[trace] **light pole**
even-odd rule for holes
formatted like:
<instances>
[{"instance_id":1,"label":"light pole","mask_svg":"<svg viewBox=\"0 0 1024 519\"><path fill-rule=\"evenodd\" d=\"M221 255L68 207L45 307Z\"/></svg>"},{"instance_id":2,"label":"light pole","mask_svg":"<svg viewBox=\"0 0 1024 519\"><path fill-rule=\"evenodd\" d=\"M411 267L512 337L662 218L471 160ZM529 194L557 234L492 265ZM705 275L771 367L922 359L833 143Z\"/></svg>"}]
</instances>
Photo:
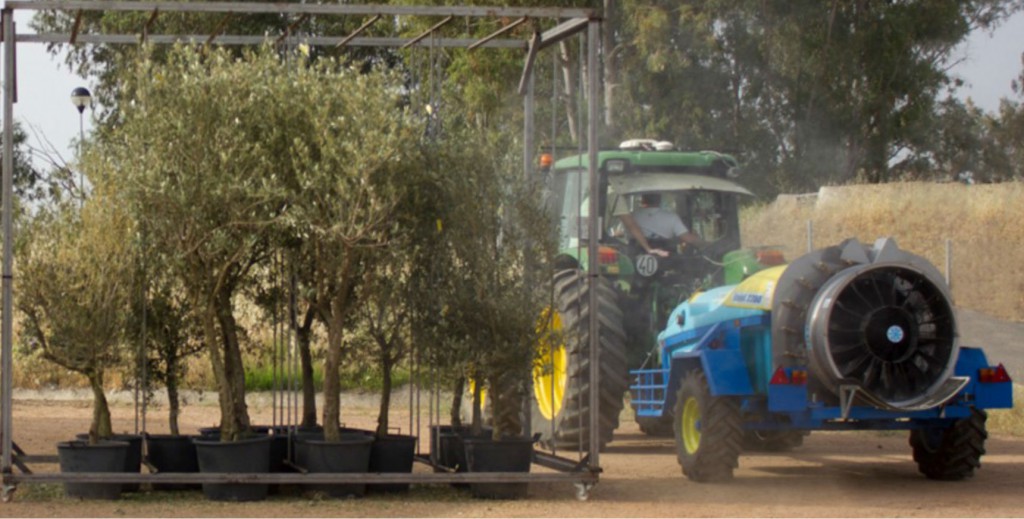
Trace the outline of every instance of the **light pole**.
<instances>
[{"instance_id":1,"label":"light pole","mask_svg":"<svg viewBox=\"0 0 1024 519\"><path fill-rule=\"evenodd\" d=\"M71 101L78 111L80 118L80 139L78 145L78 150L79 160L81 160L82 146L84 139L84 111L87 106L91 108L92 100L90 91L84 87L76 87L71 94ZM80 183L81 199L83 203L85 198L84 175L83 176L81 165L79 165L80 175Z\"/></svg>"}]
</instances>

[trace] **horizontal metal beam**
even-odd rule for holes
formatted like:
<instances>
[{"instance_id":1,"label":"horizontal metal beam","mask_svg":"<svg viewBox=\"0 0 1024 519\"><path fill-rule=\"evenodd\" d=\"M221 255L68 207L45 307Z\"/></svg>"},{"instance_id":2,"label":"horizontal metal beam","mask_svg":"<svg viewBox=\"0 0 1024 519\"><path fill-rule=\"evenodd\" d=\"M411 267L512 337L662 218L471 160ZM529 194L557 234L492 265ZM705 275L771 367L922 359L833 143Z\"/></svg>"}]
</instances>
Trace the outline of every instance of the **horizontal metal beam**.
<instances>
[{"instance_id":1,"label":"horizontal metal beam","mask_svg":"<svg viewBox=\"0 0 1024 519\"><path fill-rule=\"evenodd\" d=\"M401 47L409 42L409 38L385 37L374 37L356 38L346 41L346 37L309 36L301 38L300 42L315 46L336 46L343 43L347 46L378 47ZM141 35L113 34L94 35L78 35L76 43L107 44L139 44ZM160 44L185 43L204 44L208 39L209 35L148 35L145 41ZM252 35L221 35L215 41L215 45L259 45L265 42L273 42L275 38ZM36 43L69 43L69 35L62 33L45 33L43 34L17 34L17 42ZM436 46L440 47L465 48L478 40L467 38L441 38L436 40L418 42L413 46L420 47ZM499 39L487 42L482 46L490 48L526 49L527 42L520 40Z\"/></svg>"},{"instance_id":2,"label":"horizontal metal beam","mask_svg":"<svg viewBox=\"0 0 1024 519\"><path fill-rule=\"evenodd\" d=\"M345 483L492 483L515 482L572 482L595 483L599 480L597 474L590 471L573 473L543 472L528 473L522 472L431 473L427 472L399 473L175 473L163 473L151 474L119 472L7 474L3 476L3 484L77 482L100 483L167 483L171 484L198 483L265 484L322 484Z\"/></svg>"},{"instance_id":3,"label":"horizontal metal beam","mask_svg":"<svg viewBox=\"0 0 1024 519\"><path fill-rule=\"evenodd\" d=\"M541 39L539 45L539 50L542 50L563 40L583 31L587 26L590 20L587 18L576 18L565 22L545 31L541 35Z\"/></svg>"},{"instance_id":4,"label":"horizontal metal beam","mask_svg":"<svg viewBox=\"0 0 1024 519\"><path fill-rule=\"evenodd\" d=\"M101 1L23 0L5 2L6 8L17 10L74 10L78 9L96 11L152 11L157 8L162 12L197 12L257 14L264 13L325 15L367 15L418 16L514 17L549 18L588 18L594 15L593 9L561 7L505 7L449 6L350 5L346 4L309 4L270 2L153 2Z\"/></svg>"}]
</instances>

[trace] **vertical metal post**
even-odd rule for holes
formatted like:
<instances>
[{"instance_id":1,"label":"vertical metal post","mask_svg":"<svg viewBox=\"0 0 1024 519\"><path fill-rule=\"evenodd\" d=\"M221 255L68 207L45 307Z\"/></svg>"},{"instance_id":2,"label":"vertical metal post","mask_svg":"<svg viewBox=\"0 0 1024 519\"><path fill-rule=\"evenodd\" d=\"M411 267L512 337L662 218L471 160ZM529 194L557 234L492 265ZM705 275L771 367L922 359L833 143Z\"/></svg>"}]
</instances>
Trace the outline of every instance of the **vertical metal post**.
<instances>
[{"instance_id":1,"label":"vertical metal post","mask_svg":"<svg viewBox=\"0 0 1024 519\"><path fill-rule=\"evenodd\" d=\"M598 70L599 20L591 19L588 24L587 86L588 104L588 146L589 200L588 235L589 331L589 354L590 358L589 371L590 386L589 401L589 467L595 469L600 467L599 461L600 391L600 345L598 321L598 294L597 285L600 274L598 262L598 243L600 227L600 220L598 200L599 194L597 117L598 119Z\"/></svg>"},{"instance_id":2,"label":"vertical metal post","mask_svg":"<svg viewBox=\"0 0 1024 519\"><path fill-rule=\"evenodd\" d=\"M13 242L12 214L13 200L13 103L15 74L14 63L16 35L12 9L7 8L2 11L3 46L4 50L3 105L2 207L3 245L2 299L2 324L0 328L0 374L2 381L0 404L2 408L2 461L0 461L0 472L7 474L12 472L12 308L12 290L13 278L12 274Z\"/></svg>"},{"instance_id":3,"label":"vertical metal post","mask_svg":"<svg viewBox=\"0 0 1024 519\"><path fill-rule=\"evenodd\" d=\"M537 181L536 176L534 156L535 147L534 138L535 129L534 127L535 77L532 69L527 80L527 90L524 99L524 126L523 145L524 149L523 160L525 184L531 187L535 186ZM523 399L524 410L523 432L524 438L532 435L532 422L531 401L534 397L533 384L533 376L527 376L525 383L527 391ZM537 276L537 266L531 255L527 255L527 262L524 274L524 290L531 291L534 285L533 281Z\"/></svg>"}]
</instances>

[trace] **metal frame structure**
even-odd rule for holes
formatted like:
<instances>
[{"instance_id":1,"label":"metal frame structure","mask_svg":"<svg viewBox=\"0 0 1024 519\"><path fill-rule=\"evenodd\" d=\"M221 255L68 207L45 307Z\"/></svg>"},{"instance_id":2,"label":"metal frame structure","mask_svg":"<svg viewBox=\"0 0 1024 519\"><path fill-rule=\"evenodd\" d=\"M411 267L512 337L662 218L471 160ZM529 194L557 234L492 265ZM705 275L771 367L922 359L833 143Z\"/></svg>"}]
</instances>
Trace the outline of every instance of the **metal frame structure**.
<instances>
[{"instance_id":1,"label":"metal frame structure","mask_svg":"<svg viewBox=\"0 0 1024 519\"><path fill-rule=\"evenodd\" d=\"M597 151L599 15L592 9L562 8L448 6L441 7L257 2L102 1L40 0L34 1L4 1L2 11L3 80L2 224L3 228L2 319L0 326L0 466L5 500L18 482L126 482L183 483L221 482L236 483L364 483L533 482L574 481L582 500L597 481L600 470L598 445L599 391L590 391L590 436L587 456L578 462L540 452L534 452L534 463L560 472L551 473L311 474L122 474L100 473L55 474L13 474L14 465L25 471L25 461L53 462L53 456L27 456L20 452L14 457L12 437L12 347L13 231L12 227L13 173L13 105L17 101L16 54L17 43L95 44L186 43L225 45L258 45L273 38L266 36L221 34L223 23L210 35L148 34L159 13L178 12L230 15L267 13L300 16L300 21L315 16L366 16L362 25L349 35L302 37L302 42L311 46L426 47L523 49L526 54L518 93L524 96L524 170L529 175L533 167L533 66L539 51L586 30L588 119L587 146L589 153L590 215L597 215ZM79 31L83 11L113 11L150 13L149 19L136 34L86 34ZM77 13L71 33L17 34L13 16L16 10L32 11L51 10ZM417 37L365 37L360 34L383 17L422 17L442 19ZM513 21L484 38L439 38L433 33L455 18L505 18ZM528 20L554 20L557 25L541 33L535 31L529 42L499 38ZM590 379L595 385L600 383L597 319L590 319ZM590 272L597 272L598 226L591 222L588 241ZM590 306L596 307L597 291L592 288ZM291 37L290 28L277 41Z\"/></svg>"}]
</instances>

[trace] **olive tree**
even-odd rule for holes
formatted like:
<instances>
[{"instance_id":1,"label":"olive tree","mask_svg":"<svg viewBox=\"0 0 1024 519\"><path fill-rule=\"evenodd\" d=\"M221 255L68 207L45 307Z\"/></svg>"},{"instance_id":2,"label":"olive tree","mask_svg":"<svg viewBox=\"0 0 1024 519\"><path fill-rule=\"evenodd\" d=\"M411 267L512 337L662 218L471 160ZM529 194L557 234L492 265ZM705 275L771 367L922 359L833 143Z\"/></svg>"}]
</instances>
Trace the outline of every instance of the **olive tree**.
<instances>
[{"instance_id":1,"label":"olive tree","mask_svg":"<svg viewBox=\"0 0 1024 519\"><path fill-rule=\"evenodd\" d=\"M295 176L288 170L293 129L304 124L293 111L297 105L320 102L309 97L298 98L291 82L292 67L269 50L245 53L244 59L235 59L225 52L179 46L170 50L162 63L142 59L124 76L119 120L104 132L104 137L92 150L103 159L103 181L118 187L122 202L131 212L151 248L162 253L161 265L181 286L197 319L218 386L222 440L235 440L250 433L240 342L240 327L235 314L235 296L251 279L251 272L266 259L269 247L268 233L285 208L282 185Z\"/></svg>"},{"instance_id":2,"label":"olive tree","mask_svg":"<svg viewBox=\"0 0 1024 519\"><path fill-rule=\"evenodd\" d=\"M373 70L368 72L343 66L331 60L321 60L315 64L297 70L293 78L296 90L318 101L295 109L308 126L292 140L290 169L295 172L294 183L289 186L288 206L281 223L299 245L305 264L300 271L307 273L308 298L327 330L327 352L325 361L323 425L326 440L339 439L340 397L339 370L343 355L346 333L354 324L354 310L360 302L360 286L374 271L373 257L382 249L396 247L400 230L396 216L407 191L423 166L420 138L423 134L423 122L416 119L402 102L402 78L392 73Z\"/></svg>"},{"instance_id":3,"label":"olive tree","mask_svg":"<svg viewBox=\"0 0 1024 519\"><path fill-rule=\"evenodd\" d=\"M93 416L89 432L90 442L112 435L110 412L104 390L104 373L121 362L131 286L131 224L125 212L102 193L98 193L81 208L66 206L40 212L30 224L18 258L21 275L17 303L24 316L25 333L30 346L39 349L46 360L85 376L93 393Z\"/></svg>"}]
</instances>

